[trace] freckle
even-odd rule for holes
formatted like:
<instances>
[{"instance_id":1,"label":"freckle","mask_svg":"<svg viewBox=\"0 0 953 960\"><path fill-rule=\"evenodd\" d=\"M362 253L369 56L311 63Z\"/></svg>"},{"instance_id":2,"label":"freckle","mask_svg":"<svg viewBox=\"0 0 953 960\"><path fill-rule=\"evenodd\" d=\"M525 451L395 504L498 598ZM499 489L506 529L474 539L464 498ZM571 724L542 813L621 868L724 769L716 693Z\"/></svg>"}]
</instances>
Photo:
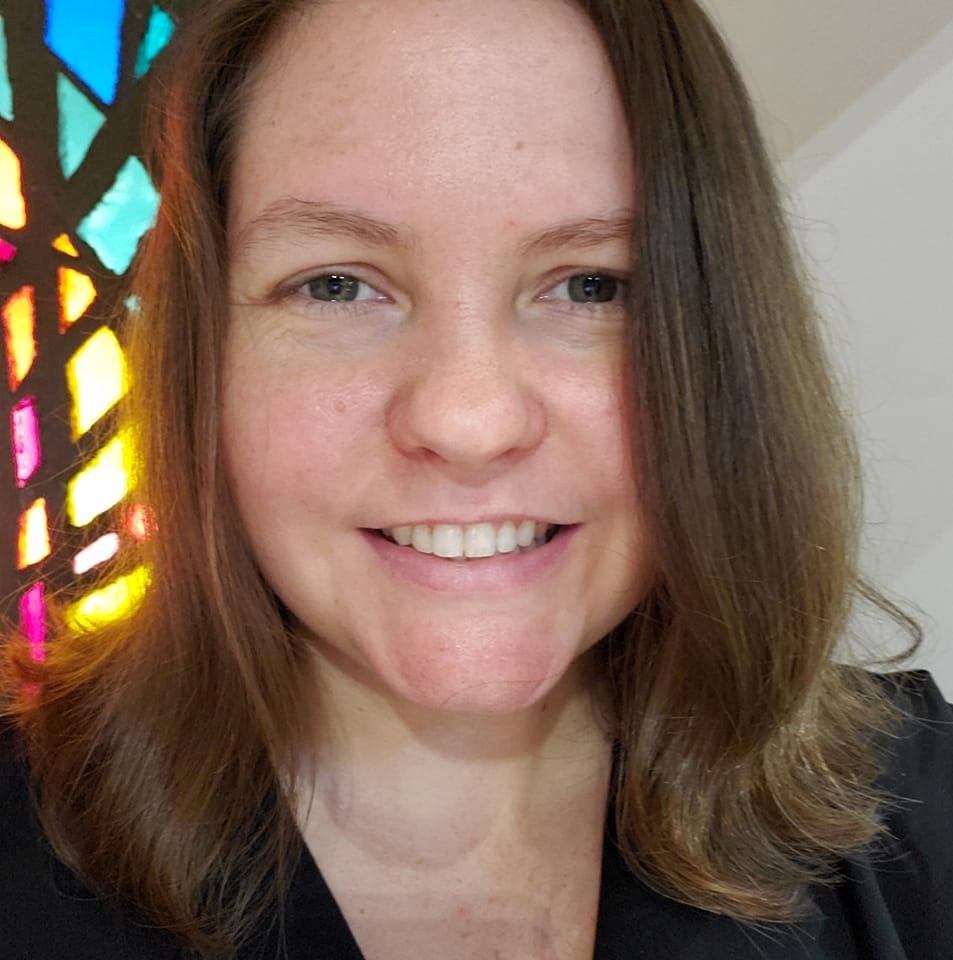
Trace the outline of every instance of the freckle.
<instances>
[{"instance_id":1,"label":"freckle","mask_svg":"<svg viewBox=\"0 0 953 960\"><path fill-rule=\"evenodd\" d=\"M342 414L346 413L347 409L346 403L342 400L336 400L335 403L335 409L337 413Z\"/></svg>"},{"instance_id":2,"label":"freckle","mask_svg":"<svg viewBox=\"0 0 953 960\"><path fill-rule=\"evenodd\" d=\"M515 146L516 151L521 151L525 147L525 143L522 141L518 141Z\"/></svg>"}]
</instances>

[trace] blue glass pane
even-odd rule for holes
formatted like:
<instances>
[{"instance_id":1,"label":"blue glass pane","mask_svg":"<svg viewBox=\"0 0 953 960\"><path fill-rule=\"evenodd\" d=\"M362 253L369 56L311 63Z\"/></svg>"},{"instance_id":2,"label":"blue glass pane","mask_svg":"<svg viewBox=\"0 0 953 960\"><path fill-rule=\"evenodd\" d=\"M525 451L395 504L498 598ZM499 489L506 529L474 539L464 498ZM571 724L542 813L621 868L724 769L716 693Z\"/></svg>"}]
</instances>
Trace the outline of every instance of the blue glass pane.
<instances>
[{"instance_id":1,"label":"blue glass pane","mask_svg":"<svg viewBox=\"0 0 953 960\"><path fill-rule=\"evenodd\" d=\"M67 178L72 176L85 157L93 140L105 122L105 115L62 74L57 74L57 96L59 112L59 153L62 171Z\"/></svg>"},{"instance_id":2,"label":"blue glass pane","mask_svg":"<svg viewBox=\"0 0 953 960\"><path fill-rule=\"evenodd\" d=\"M143 234L152 226L158 206L158 197L147 172L137 157L130 157L120 170L113 184L79 226L76 231L95 251L103 265L117 275L125 273L131 263Z\"/></svg>"},{"instance_id":3,"label":"blue glass pane","mask_svg":"<svg viewBox=\"0 0 953 960\"><path fill-rule=\"evenodd\" d=\"M114 100L118 78L121 26L124 14L125 0L47 0L47 15L45 39L48 46L103 102L109 104Z\"/></svg>"},{"instance_id":4,"label":"blue glass pane","mask_svg":"<svg viewBox=\"0 0 953 960\"><path fill-rule=\"evenodd\" d=\"M166 45L171 38L175 29L174 23L169 15L158 6L153 6L145 34L137 55L135 66L135 78L141 78L147 73L154 59Z\"/></svg>"},{"instance_id":5,"label":"blue glass pane","mask_svg":"<svg viewBox=\"0 0 953 960\"><path fill-rule=\"evenodd\" d=\"M0 16L0 115L8 120L14 120L12 91L9 79L7 63L7 49L5 24L2 16Z\"/></svg>"}]
</instances>

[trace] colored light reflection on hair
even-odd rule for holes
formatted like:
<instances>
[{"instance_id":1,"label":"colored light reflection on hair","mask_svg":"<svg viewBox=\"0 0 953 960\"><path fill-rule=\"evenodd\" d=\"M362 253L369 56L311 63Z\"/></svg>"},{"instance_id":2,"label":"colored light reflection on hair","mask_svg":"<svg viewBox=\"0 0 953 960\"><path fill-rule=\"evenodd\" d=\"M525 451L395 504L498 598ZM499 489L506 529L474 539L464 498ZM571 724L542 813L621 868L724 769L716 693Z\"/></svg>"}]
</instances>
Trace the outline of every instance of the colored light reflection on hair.
<instances>
[{"instance_id":1,"label":"colored light reflection on hair","mask_svg":"<svg viewBox=\"0 0 953 960\"><path fill-rule=\"evenodd\" d=\"M63 74L57 74L57 98L59 113L59 154L61 169L66 178L71 177L80 166L97 134L106 122L106 116Z\"/></svg>"},{"instance_id":2,"label":"colored light reflection on hair","mask_svg":"<svg viewBox=\"0 0 953 960\"><path fill-rule=\"evenodd\" d=\"M137 54L134 71L136 78L142 78L148 71L154 59L168 43L174 33L174 23L167 13L157 5L152 8L146 31Z\"/></svg>"},{"instance_id":3,"label":"colored light reflection on hair","mask_svg":"<svg viewBox=\"0 0 953 960\"><path fill-rule=\"evenodd\" d=\"M17 568L22 570L39 562L47 557L51 550L45 498L39 498L21 515L18 542Z\"/></svg>"},{"instance_id":4,"label":"colored light reflection on hair","mask_svg":"<svg viewBox=\"0 0 953 960\"><path fill-rule=\"evenodd\" d=\"M0 224L13 229L19 229L26 225L27 219L25 202L22 191L21 166L19 158L7 143L0 138Z\"/></svg>"},{"instance_id":5,"label":"colored light reflection on hair","mask_svg":"<svg viewBox=\"0 0 953 960\"><path fill-rule=\"evenodd\" d=\"M76 233L93 248L104 266L117 275L124 273L130 265L143 235L153 224L158 206L158 196L146 170L137 157L130 157L121 168L113 184L79 225Z\"/></svg>"},{"instance_id":6,"label":"colored light reflection on hair","mask_svg":"<svg viewBox=\"0 0 953 960\"><path fill-rule=\"evenodd\" d=\"M66 613L66 620L69 627L76 632L84 632L94 629L98 626L121 618L133 612L141 601L149 582L148 568L142 566L132 572L89 594L70 607Z\"/></svg>"},{"instance_id":7,"label":"colored light reflection on hair","mask_svg":"<svg viewBox=\"0 0 953 960\"><path fill-rule=\"evenodd\" d=\"M107 561L116 555L120 546L120 539L117 533L112 532L103 535L76 554L73 559L72 566L74 575L80 575Z\"/></svg>"},{"instance_id":8,"label":"colored light reflection on hair","mask_svg":"<svg viewBox=\"0 0 953 960\"><path fill-rule=\"evenodd\" d=\"M83 435L120 400L127 388L127 382L124 356L115 333L107 327L101 327L83 343L66 365L66 378L72 401L71 423L74 440Z\"/></svg>"},{"instance_id":9,"label":"colored light reflection on hair","mask_svg":"<svg viewBox=\"0 0 953 960\"><path fill-rule=\"evenodd\" d=\"M125 443L118 435L108 442L96 455L91 462L70 480L67 487L66 504L69 522L74 526L83 527L121 500L129 488L129 473L127 469Z\"/></svg>"},{"instance_id":10,"label":"colored light reflection on hair","mask_svg":"<svg viewBox=\"0 0 953 960\"><path fill-rule=\"evenodd\" d=\"M12 295L3 306L2 311L5 332L8 366L8 380L11 391L15 391L21 384L33 365L36 355L34 308L34 289L26 285Z\"/></svg>"},{"instance_id":11,"label":"colored light reflection on hair","mask_svg":"<svg viewBox=\"0 0 953 960\"><path fill-rule=\"evenodd\" d=\"M11 412L11 429L16 483L18 487L23 488L39 467L41 460L41 451L38 421L34 397L25 397L14 406Z\"/></svg>"},{"instance_id":12,"label":"colored light reflection on hair","mask_svg":"<svg viewBox=\"0 0 953 960\"><path fill-rule=\"evenodd\" d=\"M144 504L138 503L130 506L126 516L126 528L129 535L139 542L147 541L155 532L157 527L154 511Z\"/></svg>"},{"instance_id":13,"label":"colored light reflection on hair","mask_svg":"<svg viewBox=\"0 0 953 960\"><path fill-rule=\"evenodd\" d=\"M45 648L46 630L45 617L44 586L43 582L38 582L29 587L20 598L19 605L19 615L20 631L28 641L33 659L41 662L45 657Z\"/></svg>"},{"instance_id":14,"label":"colored light reflection on hair","mask_svg":"<svg viewBox=\"0 0 953 960\"><path fill-rule=\"evenodd\" d=\"M60 333L64 332L78 320L86 311L97 295L96 287L90 278L85 274L70 268L61 267L58 271L58 285L60 305Z\"/></svg>"},{"instance_id":15,"label":"colored light reflection on hair","mask_svg":"<svg viewBox=\"0 0 953 960\"><path fill-rule=\"evenodd\" d=\"M47 45L103 103L109 104L113 102L118 81L121 27L125 9L124 0L96 0L94 12L90 10L90 4L69 0L47 0L47 14L45 40Z\"/></svg>"}]
</instances>

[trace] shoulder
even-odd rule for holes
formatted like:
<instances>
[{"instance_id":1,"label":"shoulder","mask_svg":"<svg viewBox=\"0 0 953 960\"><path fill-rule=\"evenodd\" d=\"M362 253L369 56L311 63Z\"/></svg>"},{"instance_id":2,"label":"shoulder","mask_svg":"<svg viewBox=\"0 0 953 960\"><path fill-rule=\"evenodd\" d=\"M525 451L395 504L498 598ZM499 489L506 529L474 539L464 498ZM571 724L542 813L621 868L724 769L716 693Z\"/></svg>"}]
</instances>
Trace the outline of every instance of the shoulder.
<instances>
[{"instance_id":1,"label":"shoulder","mask_svg":"<svg viewBox=\"0 0 953 960\"><path fill-rule=\"evenodd\" d=\"M4 960L42 960L68 956L73 960L170 960L179 954L163 934L137 923L90 892L54 855L44 835L35 812L24 746L14 729L0 721L0 939Z\"/></svg>"},{"instance_id":2,"label":"shoulder","mask_svg":"<svg viewBox=\"0 0 953 960\"><path fill-rule=\"evenodd\" d=\"M903 715L886 741L886 766L878 785L885 798L882 817L886 831L869 849L846 862L840 899L857 924L862 923L868 935L896 941L908 956L931 960L953 956L953 913L949 905L949 892L953 887L953 709L927 671L911 671L877 677Z\"/></svg>"}]
</instances>

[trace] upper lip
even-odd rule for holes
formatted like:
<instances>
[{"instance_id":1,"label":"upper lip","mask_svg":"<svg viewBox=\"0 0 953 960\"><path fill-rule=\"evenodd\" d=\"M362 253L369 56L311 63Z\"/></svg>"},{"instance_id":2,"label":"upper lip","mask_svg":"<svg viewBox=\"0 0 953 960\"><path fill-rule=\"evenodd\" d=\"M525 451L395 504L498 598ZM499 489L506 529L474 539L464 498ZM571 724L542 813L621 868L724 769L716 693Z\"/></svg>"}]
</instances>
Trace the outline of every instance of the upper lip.
<instances>
[{"instance_id":1,"label":"upper lip","mask_svg":"<svg viewBox=\"0 0 953 960\"><path fill-rule=\"evenodd\" d=\"M416 519L384 524L370 529L386 530L404 526L415 526L419 525L432 527L437 525L468 526L484 523L500 525L508 521L516 523L528 520L555 526L564 525L554 520L540 517L531 513L522 514L516 513L508 513L463 520L459 519Z\"/></svg>"}]
</instances>

